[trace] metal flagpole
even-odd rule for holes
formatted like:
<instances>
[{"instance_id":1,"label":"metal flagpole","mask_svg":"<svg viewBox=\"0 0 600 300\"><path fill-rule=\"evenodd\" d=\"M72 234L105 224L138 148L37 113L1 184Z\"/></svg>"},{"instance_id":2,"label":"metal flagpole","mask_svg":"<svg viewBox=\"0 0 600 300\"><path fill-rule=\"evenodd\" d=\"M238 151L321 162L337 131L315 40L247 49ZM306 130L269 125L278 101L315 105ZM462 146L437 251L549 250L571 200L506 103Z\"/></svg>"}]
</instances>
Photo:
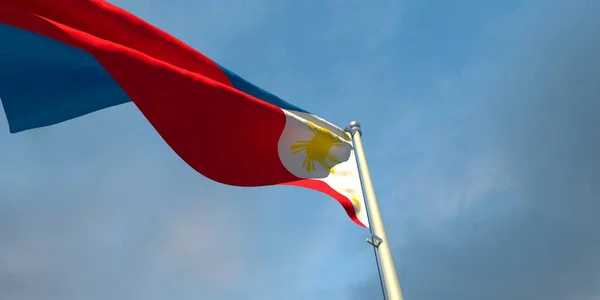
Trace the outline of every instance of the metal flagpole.
<instances>
[{"instance_id":1,"label":"metal flagpole","mask_svg":"<svg viewBox=\"0 0 600 300\"><path fill-rule=\"evenodd\" d=\"M403 297L395 265L393 259L391 250L377 200L361 139L362 132L359 122L353 121L344 129L351 134L353 142L360 175L365 195L365 200L367 204L370 224L373 234L367 241L376 248L378 253L386 292L387 296L387 300L403 300Z\"/></svg>"}]
</instances>

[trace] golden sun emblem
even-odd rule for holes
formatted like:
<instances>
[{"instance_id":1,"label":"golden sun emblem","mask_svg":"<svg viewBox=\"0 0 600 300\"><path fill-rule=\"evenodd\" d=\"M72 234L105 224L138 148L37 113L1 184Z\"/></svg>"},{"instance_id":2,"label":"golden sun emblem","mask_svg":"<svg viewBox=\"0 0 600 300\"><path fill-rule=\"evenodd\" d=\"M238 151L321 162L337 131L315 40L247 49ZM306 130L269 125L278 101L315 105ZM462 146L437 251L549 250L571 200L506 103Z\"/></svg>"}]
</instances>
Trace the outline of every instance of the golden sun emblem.
<instances>
[{"instance_id":1,"label":"golden sun emblem","mask_svg":"<svg viewBox=\"0 0 600 300\"><path fill-rule=\"evenodd\" d=\"M290 148L293 154L303 153L306 155L302 164L302 165L308 173L315 171L315 162L322 166L326 170L332 173L333 171L333 166L340 163L339 159L334 156L330 152L333 147L340 147L342 143L341 139L330 131L315 124L309 121L307 123L314 136L309 141L297 140Z\"/></svg>"}]
</instances>

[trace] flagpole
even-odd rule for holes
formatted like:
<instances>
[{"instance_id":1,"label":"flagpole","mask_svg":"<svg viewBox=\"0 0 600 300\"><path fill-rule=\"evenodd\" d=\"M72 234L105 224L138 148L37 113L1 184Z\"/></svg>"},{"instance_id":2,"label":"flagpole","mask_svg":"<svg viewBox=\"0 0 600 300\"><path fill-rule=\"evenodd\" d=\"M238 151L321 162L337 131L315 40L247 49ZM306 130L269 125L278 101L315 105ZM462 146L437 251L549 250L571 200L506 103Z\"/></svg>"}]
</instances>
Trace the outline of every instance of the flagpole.
<instances>
[{"instance_id":1,"label":"flagpole","mask_svg":"<svg viewBox=\"0 0 600 300\"><path fill-rule=\"evenodd\" d=\"M374 235L367 241L374 246L377 250L383 275L383 279L387 296L387 300L403 300L403 297L397 273L382 217L380 211L375 192L369 169L361 138L362 132L359 122L353 121L344 129L351 134L362 183L368 210L368 214L371 228Z\"/></svg>"}]
</instances>

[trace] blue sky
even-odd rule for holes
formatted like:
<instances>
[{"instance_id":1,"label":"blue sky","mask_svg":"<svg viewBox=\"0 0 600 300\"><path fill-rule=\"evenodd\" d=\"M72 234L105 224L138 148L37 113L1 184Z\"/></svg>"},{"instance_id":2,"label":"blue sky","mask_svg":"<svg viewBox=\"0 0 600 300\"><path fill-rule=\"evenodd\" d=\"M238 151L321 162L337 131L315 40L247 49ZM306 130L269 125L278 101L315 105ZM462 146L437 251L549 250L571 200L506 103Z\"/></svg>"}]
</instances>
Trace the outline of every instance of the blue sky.
<instances>
[{"instance_id":1,"label":"blue sky","mask_svg":"<svg viewBox=\"0 0 600 300\"><path fill-rule=\"evenodd\" d=\"M324 1L244 0L195 1L185 0L113 0L118 5L159 26L254 83L341 126L356 118L363 124L365 145L406 299L491 300L501 299L600 300L600 221L598 217L600 185L600 140L595 132L599 125L600 35L599 2L580 0L441 1L423 0ZM51 127L10 135L5 120L0 122L0 299L277 299L380 299L372 253L364 239L369 233L353 224L335 201L315 192L289 187L239 188L217 184L195 173L172 152L130 103Z\"/></svg>"}]
</instances>

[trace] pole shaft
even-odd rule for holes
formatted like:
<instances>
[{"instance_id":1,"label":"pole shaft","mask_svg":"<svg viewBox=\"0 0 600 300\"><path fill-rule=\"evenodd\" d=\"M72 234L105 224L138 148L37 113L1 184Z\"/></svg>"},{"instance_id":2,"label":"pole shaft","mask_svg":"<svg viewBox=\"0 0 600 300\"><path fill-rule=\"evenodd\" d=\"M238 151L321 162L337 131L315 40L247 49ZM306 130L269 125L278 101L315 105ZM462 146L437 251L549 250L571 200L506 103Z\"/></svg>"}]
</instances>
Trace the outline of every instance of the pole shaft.
<instances>
[{"instance_id":1,"label":"pole shaft","mask_svg":"<svg viewBox=\"0 0 600 300\"><path fill-rule=\"evenodd\" d=\"M374 234L384 241L377 247L387 296L387 300L403 300L403 297L396 269L384 224L381 214L370 173L365 153L362 142L360 124L353 122L346 129L351 133L360 174L361 179L369 212L370 222L371 228Z\"/></svg>"}]
</instances>

